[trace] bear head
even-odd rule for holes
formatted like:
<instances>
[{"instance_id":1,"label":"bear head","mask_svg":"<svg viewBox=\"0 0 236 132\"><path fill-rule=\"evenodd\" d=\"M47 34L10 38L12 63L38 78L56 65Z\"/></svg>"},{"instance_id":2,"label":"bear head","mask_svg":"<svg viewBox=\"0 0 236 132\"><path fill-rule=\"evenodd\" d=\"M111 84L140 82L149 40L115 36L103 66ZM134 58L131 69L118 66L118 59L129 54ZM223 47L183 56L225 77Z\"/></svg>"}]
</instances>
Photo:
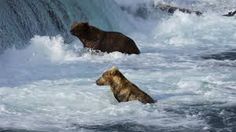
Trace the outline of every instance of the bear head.
<instances>
[{"instance_id":1,"label":"bear head","mask_svg":"<svg viewBox=\"0 0 236 132\"><path fill-rule=\"evenodd\" d=\"M104 72L100 78L96 81L96 84L100 86L105 85L110 85L115 84L113 83L119 84L120 82L124 77L120 71L119 71L117 67L113 66L112 68Z\"/></svg>"},{"instance_id":2,"label":"bear head","mask_svg":"<svg viewBox=\"0 0 236 132\"><path fill-rule=\"evenodd\" d=\"M79 36L83 36L87 34L90 28L89 23L87 22L79 22L81 23L77 22L74 22L71 27L71 30L70 31L72 35L79 37Z\"/></svg>"}]
</instances>

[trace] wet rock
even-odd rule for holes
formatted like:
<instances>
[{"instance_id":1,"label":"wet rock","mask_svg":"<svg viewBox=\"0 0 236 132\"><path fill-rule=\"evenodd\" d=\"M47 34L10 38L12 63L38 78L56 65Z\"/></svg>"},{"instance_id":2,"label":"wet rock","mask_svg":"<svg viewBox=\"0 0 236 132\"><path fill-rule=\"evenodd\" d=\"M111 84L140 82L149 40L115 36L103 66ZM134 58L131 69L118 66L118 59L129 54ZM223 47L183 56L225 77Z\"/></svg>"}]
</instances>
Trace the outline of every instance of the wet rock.
<instances>
[{"instance_id":1,"label":"wet rock","mask_svg":"<svg viewBox=\"0 0 236 132\"><path fill-rule=\"evenodd\" d=\"M213 54L205 55L201 57L204 59L208 59L223 60L236 60L236 49L233 50L224 52Z\"/></svg>"}]
</instances>

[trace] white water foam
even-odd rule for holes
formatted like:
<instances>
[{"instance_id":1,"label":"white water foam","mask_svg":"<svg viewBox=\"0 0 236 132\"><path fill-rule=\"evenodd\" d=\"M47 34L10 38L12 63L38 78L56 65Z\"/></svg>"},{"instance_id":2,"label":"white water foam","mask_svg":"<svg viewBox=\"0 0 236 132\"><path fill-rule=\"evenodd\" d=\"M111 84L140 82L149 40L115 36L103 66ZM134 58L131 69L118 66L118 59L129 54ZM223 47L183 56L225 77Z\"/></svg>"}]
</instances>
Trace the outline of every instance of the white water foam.
<instances>
[{"instance_id":1,"label":"white water foam","mask_svg":"<svg viewBox=\"0 0 236 132\"><path fill-rule=\"evenodd\" d=\"M206 60L200 59L198 56L204 53L212 53L223 50L235 48L235 27L236 22L234 18L225 18L217 15L207 14L201 17L185 14L178 12L173 16L157 21L155 27L151 27L153 30L149 32L137 32L128 34L136 41L142 52L140 55L125 55L118 52L110 53L95 53L83 50L81 42L76 41L71 44L66 44L60 36L51 37L47 36L35 36L30 40L31 45L24 49L20 50L10 49L0 56L0 128L7 128L33 130L48 131L97 131L93 128L122 123L132 123L145 126L154 130L158 128L163 128L163 130L171 130L181 128L188 130L208 131L212 127L204 116L205 112L212 107L235 106L236 75L235 70L236 62L227 60L226 61ZM137 101L124 103L117 103L108 87L100 87L95 85L95 81L104 71L114 65L118 66L125 76L158 101L156 104L148 105L144 105ZM217 116L230 115L227 110L223 110L218 113L213 113ZM199 109L194 109L196 105L200 105ZM134 129L142 131L143 129L134 127ZM203 109L206 105L208 109Z\"/></svg>"}]
</instances>

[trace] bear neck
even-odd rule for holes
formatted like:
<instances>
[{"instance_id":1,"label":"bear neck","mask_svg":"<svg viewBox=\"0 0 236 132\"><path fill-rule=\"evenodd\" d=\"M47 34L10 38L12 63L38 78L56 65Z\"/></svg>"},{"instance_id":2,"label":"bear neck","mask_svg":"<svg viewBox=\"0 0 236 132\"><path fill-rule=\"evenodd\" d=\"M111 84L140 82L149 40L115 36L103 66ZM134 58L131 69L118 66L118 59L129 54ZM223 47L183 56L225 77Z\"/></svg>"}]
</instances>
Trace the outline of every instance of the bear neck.
<instances>
[{"instance_id":1,"label":"bear neck","mask_svg":"<svg viewBox=\"0 0 236 132\"><path fill-rule=\"evenodd\" d=\"M99 45L103 40L106 33L103 31L98 29L98 28L91 26L89 30L85 33L87 34L84 34L81 36L79 38L83 44L85 46L83 47L93 48L97 45Z\"/></svg>"},{"instance_id":2,"label":"bear neck","mask_svg":"<svg viewBox=\"0 0 236 132\"><path fill-rule=\"evenodd\" d=\"M128 80L123 76L119 77L114 77L110 85L110 86L113 92L115 90L117 93L119 91L127 85L125 84L129 84L129 80Z\"/></svg>"}]
</instances>

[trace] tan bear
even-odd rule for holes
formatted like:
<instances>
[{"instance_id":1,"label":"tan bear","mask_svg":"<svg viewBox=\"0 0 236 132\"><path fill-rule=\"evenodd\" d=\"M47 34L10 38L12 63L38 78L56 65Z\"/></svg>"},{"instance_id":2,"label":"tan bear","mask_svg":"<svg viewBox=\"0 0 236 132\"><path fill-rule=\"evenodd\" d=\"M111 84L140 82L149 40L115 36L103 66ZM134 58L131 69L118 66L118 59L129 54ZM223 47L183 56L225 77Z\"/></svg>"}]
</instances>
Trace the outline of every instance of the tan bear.
<instances>
[{"instance_id":1,"label":"tan bear","mask_svg":"<svg viewBox=\"0 0 236 132\"><path fill-rule=\"evenodd\" d=\"M114 95L118 102L125 102L135 100L137 100L145 104L148 103L155 103L155 101L147 94L140 89L134 84L127 79L125 77L116 67L112 67L112 68L103 73L103 74L96 82L96 84L100 86L103 85L110 85L110 87Z\"/></svg>"},{"instance_id":2,"label":"tan bear","mask_svg":"<svg viewBox=\"0 0 236 132\"><path fill-rule=\"evenodd\" d=\"M72 35L77 36L83 44L84 47L89 48L95 50L99 50L103 52L108 52L108 53L112 52L117 51L128 54L139 54L140 52L134 41L130 38L121 33L117 32L109 32L101 30L93 26L92 26L85 22L86 23L74 23L72 26L70 31Z\"/></svg>"}]
</instances>

